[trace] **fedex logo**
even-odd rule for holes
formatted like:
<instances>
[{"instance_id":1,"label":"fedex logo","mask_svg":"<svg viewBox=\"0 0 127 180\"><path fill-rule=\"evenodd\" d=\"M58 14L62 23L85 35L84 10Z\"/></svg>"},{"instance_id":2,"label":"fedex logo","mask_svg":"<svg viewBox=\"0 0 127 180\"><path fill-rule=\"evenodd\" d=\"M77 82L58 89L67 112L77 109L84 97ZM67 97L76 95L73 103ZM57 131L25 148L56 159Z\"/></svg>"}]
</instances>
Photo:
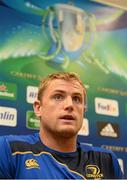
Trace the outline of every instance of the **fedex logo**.
<instances>
[{"instance_id":1,"label":"fedex logo","mask_svg":"<svg viewBox=\"0 0 127 180\"><path fill-rule=\"evenodd\" d=\"M100 98L96 97L95 100L95 110L97 114L107 115L112 116L119 116L119 111L118 102L115 100L108 99L102 98Z\"/></svg>"}]
</instances>

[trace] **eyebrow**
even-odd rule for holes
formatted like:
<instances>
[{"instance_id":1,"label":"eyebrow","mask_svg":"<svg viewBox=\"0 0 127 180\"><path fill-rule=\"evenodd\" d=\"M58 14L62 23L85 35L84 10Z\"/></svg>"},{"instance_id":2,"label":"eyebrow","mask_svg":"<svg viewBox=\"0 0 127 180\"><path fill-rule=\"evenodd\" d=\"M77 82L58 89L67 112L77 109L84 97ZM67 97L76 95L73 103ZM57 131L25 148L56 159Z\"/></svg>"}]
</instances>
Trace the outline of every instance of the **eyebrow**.
<instances>
[{"instance_id":1,"label":"eyebrow","mask_svg":"<svg viewBox=\"0 0 127 180\"><path fill-rule=\"evenodd\" d=\"M58 89L54 90L53 94L54 93L56 93L56 92L65 94L67 92L63 90L58 90L60 89L56 90ZM82 94L79 92L74 92L73 95L77 95L82 97Z\"/></svg>"}]
</instances>

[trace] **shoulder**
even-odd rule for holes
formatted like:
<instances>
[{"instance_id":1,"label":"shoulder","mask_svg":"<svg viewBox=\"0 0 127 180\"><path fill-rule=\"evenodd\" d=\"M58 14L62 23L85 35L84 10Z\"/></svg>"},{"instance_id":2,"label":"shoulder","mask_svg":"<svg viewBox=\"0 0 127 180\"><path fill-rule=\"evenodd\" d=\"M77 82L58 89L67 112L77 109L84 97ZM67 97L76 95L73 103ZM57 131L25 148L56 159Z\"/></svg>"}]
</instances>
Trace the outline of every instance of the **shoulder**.
<instances>
[{"instance_id":1,"label":"shoulder","mask_svg":"<svg viewBox=\"0 0 127 180\"><path fill-rule=\"evenodd\" d=\"M80 143L80 148L81 148L83 152L88 152L86 153L92 154L97 157L104 159L108 161L109 160L117 159L117 158L114 152L110 150L108 150L104 148L91 146L84 144Z\"/></svg>"},{"instance_id":2,"label":"shoulder","mask_svg":"<svg viewBox=\"0 0 127 180\"><path fill-rule=\"evenodd\" d=\"M79 145L84 152L93 151L94 152L107 153L112 153L112 151L110 150L108 150L104 148L92 146L82 143L79 143Z\"/></svg>"},{"instance_id":3,"label":"shoulder","mask_svg":"<svg viewBox=\"0 0 127 180\"><path fill-rule=\"evenodd\" d=\"M8 146L12 143L21 142L27 143L31 143L31 144L36 142L36 140L37 142L39 137L38 133L36 133L32 135L12 135L0 136L0 147L4 146Z\"/></svg>"},{"instance_id":4,"label":"shoulder","mask_svg":"<svg viewBox=\"0 0 127 180\"><path fill-rule=\"evenodd\" d=\"M123 178L123 174L119 165L117 157L113 151L105 149L106 148L96 147L91 146L84 144L80 143L80 145L79 145L83 154L87 154L87 156L84 156L88 158L90 162L95 162L93 163L98 164L100 165L101 163L101 167L105 169L109 169L109 171L114 171L115 176L117 179L121 179Z\"/></svg>"},{"instance_id":5,"label":"shoulder","mask_svg":"<svg viewBox=\"0 0 127 180\"><path fill-rule=\"evenodd\" d=\"M114 169L116 174L120 173L121 174L122 174L121 171L118 161L116 154L113 152L114 151L108 150L104 148L99 147L95 147L87 145L81 143L80 146L80 147L83 152L83 153L87 153L88 157L94 159L96 159L94 160L99 162L101 161L107 168L109 165L112 166Z\"/></svg>"}]
</instances>

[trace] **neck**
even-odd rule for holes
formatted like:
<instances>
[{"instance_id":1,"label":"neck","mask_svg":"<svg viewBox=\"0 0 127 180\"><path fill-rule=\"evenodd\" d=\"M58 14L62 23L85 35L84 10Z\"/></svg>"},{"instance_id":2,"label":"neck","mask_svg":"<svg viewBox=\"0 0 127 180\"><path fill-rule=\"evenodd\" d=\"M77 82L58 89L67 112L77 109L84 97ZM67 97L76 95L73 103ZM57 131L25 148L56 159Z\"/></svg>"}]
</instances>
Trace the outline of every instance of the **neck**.
<instances>
[{"instance_id":1,"label":"neck","mask_svg":"<svg viewBox=\"0 0 127 180\"><path fill-rule=\"evenodd\" d=\"M48 133L48 137L45 132L40 130L40 138L43 143L43 144L52 149L60 152L74 152L76 151L77 143L77 136L69 137L71 138L67 137L63 137L62 135L62 137L58 135L56 137L55 135L53 136L49 134Z\"/></svg>"}]
</instances>

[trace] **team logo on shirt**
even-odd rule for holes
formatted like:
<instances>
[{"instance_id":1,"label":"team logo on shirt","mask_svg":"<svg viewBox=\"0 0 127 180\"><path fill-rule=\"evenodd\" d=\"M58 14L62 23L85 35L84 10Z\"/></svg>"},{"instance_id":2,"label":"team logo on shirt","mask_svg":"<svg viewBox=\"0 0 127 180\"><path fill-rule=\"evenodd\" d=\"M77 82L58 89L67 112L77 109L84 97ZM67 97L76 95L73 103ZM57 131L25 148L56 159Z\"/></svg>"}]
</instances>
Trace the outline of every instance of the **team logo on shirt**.
<instances>
[{"instance_id":1,"label":"team logo on shirt","mask_svg":"<svg viewBox=\"0 0 127 180\"><path fill-rule=\"evenodd\" d=\"M86 177L92 179L99 179L105 177L103 175L100 171L99 167L95 165L87 165L86 168Z\"/></svg>"},{"instance_id":2,"label":"team logo on shirt","mask_svg":"<svg viewBox=\"0 0 127 180\"><path fill-rule=\"evenodd\" d=\"M36 168L40 168L39 164L38 164L37 160L33 159L29 159L25 161L26 169Z\"/></svg>"}]
</instances>

